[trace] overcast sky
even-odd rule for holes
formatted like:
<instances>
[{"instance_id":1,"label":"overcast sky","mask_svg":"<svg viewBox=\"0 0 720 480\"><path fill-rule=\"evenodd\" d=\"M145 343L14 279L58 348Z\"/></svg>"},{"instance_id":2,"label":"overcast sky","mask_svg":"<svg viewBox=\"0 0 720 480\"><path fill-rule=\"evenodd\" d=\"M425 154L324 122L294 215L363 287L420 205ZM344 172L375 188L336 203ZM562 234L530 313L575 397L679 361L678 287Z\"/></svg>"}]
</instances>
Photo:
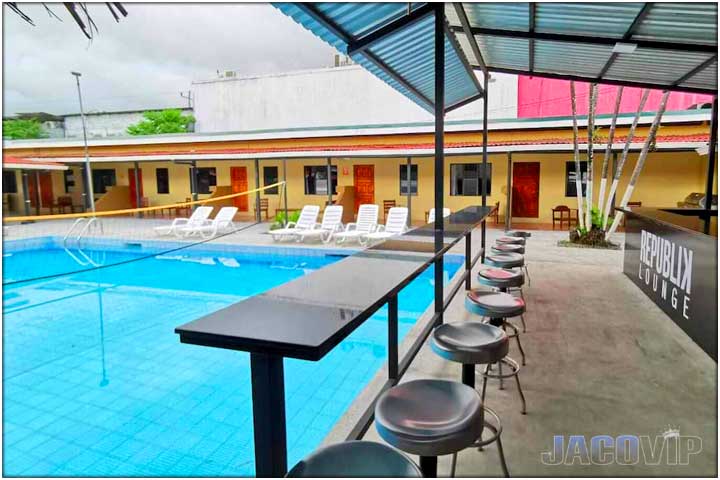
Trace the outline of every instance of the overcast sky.
<instances>
[{"instance_id":1,"label":"overcast sky","mask_svg":"<svg viewBox=\"0 0 720 480\"><path fill-rule=\"evenodd\" d=\"M116 23L103 4L89 6L100 32L92 42L88 41L60 4L50 4L62 21L50 17L39 4L20 4L22 10L35 21L35 26L29 25L4 5L4 53L3 116L24 112L73 113L79 111L75 82L70 70L81 71L85 111L127 110L186 105L178 92L190 88L191 81L215 77L217 70L236 70L242 75L261 74L327 66L332 64L335 51L268 4L140 4L124 3L129 15Z\"/></svg>"}]
</instances>

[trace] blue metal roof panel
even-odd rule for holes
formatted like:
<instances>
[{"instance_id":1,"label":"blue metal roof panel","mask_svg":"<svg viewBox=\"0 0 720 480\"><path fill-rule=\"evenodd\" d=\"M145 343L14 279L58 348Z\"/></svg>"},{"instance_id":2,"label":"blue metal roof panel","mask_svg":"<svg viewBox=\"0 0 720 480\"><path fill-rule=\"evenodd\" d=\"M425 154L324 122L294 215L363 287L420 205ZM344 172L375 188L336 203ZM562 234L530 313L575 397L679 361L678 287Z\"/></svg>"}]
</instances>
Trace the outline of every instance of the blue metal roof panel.
<instances>
[{"instance_id":1,"label":"blue metal roof panel","mask_svg":"<svg viewBox=\"0 0 720 480\"><path fill-rule=\"evenodd\" d=\"M708 3L691 2L683 3L668 3L658 2L653 4L644 20L639 26L632 38L640 40L665 41L684 43L695 43L711 45L717 45L717 37L718 7L716 2Z\"/></svg>"}]
</instances>

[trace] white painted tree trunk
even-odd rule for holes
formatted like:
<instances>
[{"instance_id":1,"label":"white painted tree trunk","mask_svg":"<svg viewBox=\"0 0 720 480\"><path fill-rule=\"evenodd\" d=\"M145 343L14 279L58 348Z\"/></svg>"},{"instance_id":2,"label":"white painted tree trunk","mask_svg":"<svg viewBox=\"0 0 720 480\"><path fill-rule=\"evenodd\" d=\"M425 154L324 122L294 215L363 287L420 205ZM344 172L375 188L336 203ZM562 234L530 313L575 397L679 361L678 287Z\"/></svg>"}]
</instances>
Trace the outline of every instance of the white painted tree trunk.
<instances>
[{"instance_id":1,"label":"white painted tree trunk","mask_svg":"<svg viewBox=\"0 0 720 480\"><path fill-rule=\"evenodd\" d=\"M593 83L590 87L587 133L588 138L587 149L588 160L587 165L586 208L586 218L585 225L589 231L592 227L593 187L594 177L594 166L593 162L594 158L594 132L595 114L598 90L597 84Z\"/></svg>"},{"instance_id":2,"label":"white painted tree trunk","mask_svg":"<svg viewBox=\"0 0 720 480\"><path fill-rule=\"evenodd\" d=\"M620 207L625 208L630 199L640 174L643 168L649 152L650 147L654 142L661 120L666 108L667 102L670 92L665 90L662 97L661 102L649 132L647 136L641 152L631 176L629 184L621 201ZM622 212L618 212L610 228L607 232L605 237L606 241L617 228L623 215Z\"/></svg>"},{"instance_id":3,"label":"white painted tree trunk","mask_svg":"<svg viewBox=\"0 0 720 480\"><path fill-rule=\"evenodd\" d=\"M578 131L576 109L576 101L575 84L573 80L570 83L571 104L572 110L573 132L573 138L574 154L576 178L576 194L578 205L578 229L584 229L583 200L582 192L581 171L579 154Z\"/></svg>"},{"instance_id":4,"label":"white painted tree trunk","mask_svg":"<svg viewBox=\"0 0 720 480\"><path fill-rule=\"evenodd\" d=\"M599 191L598 208L603 209L605 197L605 192L607 184L608 169L610 156L612 155L612 148L614 139L617 117L618 115L624 88L623 86L619 86L617 90L615 106L608 136L608 141L602 166L601 173L601 177Z\"/></svg>"},{"instance_id":5,"label":"white painted tree trunk","mask_svg":"<svg viewBox=\"0 0 720 480\"><path fill-rule=\"evenodd\" d=\"M627 136L626 141L621 158L616 167L614 174L613 180L606 203L603 214L603 229L607 228L608 219L610 211L612 208L612 201L617 189L624 165L626 162L629 151L639 119L649 94L649 89L644 89L637 111L630 129Z\"/></svg>"}]
</instances>

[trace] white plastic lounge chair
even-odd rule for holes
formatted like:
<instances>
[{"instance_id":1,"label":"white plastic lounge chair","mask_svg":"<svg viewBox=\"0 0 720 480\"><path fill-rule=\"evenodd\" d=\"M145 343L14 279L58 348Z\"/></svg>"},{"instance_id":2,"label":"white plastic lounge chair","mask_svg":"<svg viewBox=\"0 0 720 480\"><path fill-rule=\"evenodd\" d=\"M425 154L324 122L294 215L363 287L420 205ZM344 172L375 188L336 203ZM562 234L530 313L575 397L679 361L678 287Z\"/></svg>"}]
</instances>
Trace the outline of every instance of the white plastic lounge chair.
<instances>
[{"instance_id":1,"label":"white plastic lounge chair","mask_svg":"<svg viewBox=\"0 0 720 480\"><path fill-rule=\"evenodd\" d=\"M435 208L432 208L429 212L428 217L428 222L426 223L431 223L435 222ZM451 215L451 210L448 208L443 208L443 218L445 218Z\"/></svg>"},{"instance_id":2,"label":"white plastic lounge chair","mask_svg":"<svg viewBox=\"0 0 720 480\"><path fill-rule=\"evenodd\" d=\"M311 229L315 226L319 212L320 207L315 205L304 205L297 222L290 222L283 228L269 231L274 241L282 240L289 237L291 238L295 236L298 232Z\"/></svg>"},{"instance_id":3,"label":"white plastic lounge chair","mask_svg":"<svg viewBox=\"0 0 720 480\"><path fill-rule=\"evenodd\" d=\"M356 222L348 223L344 231L336 233L334 236L337 244L344 243L349 240L355 240L359 241L362 236L375 231L377 224L379 206L374 204L363 204L359 206Z\"/></svg>"},{"instance_id":4,"label":"white plastic lounge chair","mask_svg":"<svg viewBox=\"0 0 720 480\"><path fill-rule=\"evenodd\" d=\"M196 225L188 225L177 227L174 232L177 237L187 237L195 235L199 235L205 238L211 238L224 231L228 231L234 228L233 220L238 210L238 207L222 207L213 220L206 220L202 224Z\"/></svg>"},{"instance_id":5,"label":"white plastic lounge chair","mask_svg":"<svg viewBox=\"0 0 720 480\"><path fill-rule=\"evenodd\" d=\"M384 240L394 236L399 235L407 231L407 225L408 209L405 207L392 207L388 212L386 223L385 225L380 225L376 231L365 235L360 239L360 243L364 245L370 242Z\"/></svg>"},{"instance_id":6,"label":"white plastic lounge chair","mask_svg":"<svg viewBox=\"0 0 720 480\"><path fill-rule=\"evenodd\" d=\"M319 238L324 243L329 243L336 232L342 230L342 222L343 206L339 205L330 205L325 208L323 215L322 223L316 225L310 229L297 232L298 242L302 242L307 238Z\"/></svg>"},{"instance_id":7,"label":"white plastic lounge chair","mask_svg":"<svg viewBox=\"0 0 720 480\"><path fill-rule=\"evenodd\" d=\"M207 206L199 206L195 210L189 218L175 218L171 224L162 226L154 227L155 233L159 235L169 235L174 233L177 228L184 227L198 226L203 225L210 215L213 210L213 207Z\"/></svg>"}]
</instances>

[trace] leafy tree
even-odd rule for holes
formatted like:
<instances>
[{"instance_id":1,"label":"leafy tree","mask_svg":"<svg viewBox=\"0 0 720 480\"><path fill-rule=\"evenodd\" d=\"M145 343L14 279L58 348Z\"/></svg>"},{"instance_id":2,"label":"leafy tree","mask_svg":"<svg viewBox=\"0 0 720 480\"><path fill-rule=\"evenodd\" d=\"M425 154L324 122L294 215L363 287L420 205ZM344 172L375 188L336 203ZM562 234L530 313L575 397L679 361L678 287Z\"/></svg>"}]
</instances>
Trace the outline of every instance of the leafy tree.
<instances>
[{"instance_id":1,"label":"leafy tree","mask_svg":"<svg viewBox=\"0 0 720 480\"><path fill-rule=\"evenodd\" d=\"M35 139L47 136L42 127L41 122L35 119L15 119L13 120L3 120L3 138L16 139Z\"/></svg>"},{"instance_id":2,"label":"leafy tree","mask_svg":"<svg viewBox=\"0 0 720 480\"><path fill-rule=\"evenodd\" d=\"M126 131L131 135L147 135L177 133L184 133L188 131L188 125L196 120L193 115L183 115L181 110L177 109L166 109L161 111L147 111L143 113L144 119L136 124L128 126Z\"/></svg>"}]
</instances>

